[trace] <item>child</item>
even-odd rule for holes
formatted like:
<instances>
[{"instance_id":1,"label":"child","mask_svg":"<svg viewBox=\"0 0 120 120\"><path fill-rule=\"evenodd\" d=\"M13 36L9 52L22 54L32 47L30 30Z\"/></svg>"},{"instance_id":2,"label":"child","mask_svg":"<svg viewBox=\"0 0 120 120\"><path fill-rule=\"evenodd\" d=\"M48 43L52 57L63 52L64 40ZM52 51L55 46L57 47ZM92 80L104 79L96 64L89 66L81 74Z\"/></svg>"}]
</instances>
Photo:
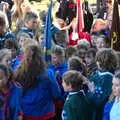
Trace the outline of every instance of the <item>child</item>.
<instances>
[{"instance_id":1,"label":"child","mask_svg":"<svg viewBox=\"0 0 120 120\"><path fill-rule=\"evenodd\" d=\"M9 39L5 41L4 48L6 48L10 50L11 50L12 54L12 59L14 59L17 55L19 51L19 49L18 45L16 41L12 39Z\"/></svg>"},{"instance_id":2,"label":"child","mask_svg":"<svg viewBox=\"0 0 120 120\"><path fill-rule=\"evenodd\" d=\"M62 47L66 47L69 39L67 31L63 30L58 30L60 31L56 32L54 36L55 36L55 40L56 44Z\"/></svg>"},{"instance_id":3,"label":"child","mask_svg":"<svg viewBox=\"0 0 120 120\"><path fill-rule=\"evenodd\" d=\"M85 61L85 55L87 51L87 47L88 46L79 44L78 46L77 44L77 56L81 58L84 63Z\"/></svg>"},{"instance_id":4,"label":"child","mask_svg":"<svg viewBox=\"0 0 120 120\"><path fill-rule=\"evenodd\" d=\"M96 61L98 65L99 70L95 72L93 72L95 73L89 76L90 81L94 83L94 91L91 97L92 97L92 101L95 108L95 113L94 111L95 116L94 114L96 120L101 120L103 115L103 110L104 106L106 103L111 93L112 89L112 80L113 74L117 66L117 61L116 54L113 50L109 49L102 49L100 52L99 50L96 56Z\"/></svg>"},{"instance_id":5,"label":"child","mask_svg":"<svg viewBox=\"0 0 120 120\"><path fill-rule=\"evenodd\" d=\"M1 50L4 46L4 42L8 39L10 38L15 40L15 35L11 33L6 31L6 22L4 16L0 15L0 48Z\"/></svg>"},{"instance_id":6,"label":"child","mask_svg":"<svg viewBox=\"0 0 120 120\"><path fill-rule=\"evenodd\" d=\"M82 73L73 70L66 72L63 76L63 80L62 84L65 91L69 92L69 94L68 95L65 103L64 106L62 113L62 120L91 120L92 116L92 111L91 107L89 103L82 87L84 82L85 81L86 81L85 77L80 74Z\"/></svg>"},{"instance_id":7,"label":"child","mask_svg":"<svg viewBox=\"0 0 120 120\"><path fill-rule=\"evenodd\" d=\"M38 43L34 40L30 38L29 37L26 33L21 33L18 35L21 35L17 38L19 38L18 41L20 48L20 50L18 54L14 60L12 62L12 66L11 66L13 71L15 71L19 66L23 60L24 58L24 54L23 54L26 46L29 44L36 44Z\"/></svg>"},{"instance_id":8,"label":"child","mask_svg":"<svg viewBox=\"0 0 120 120\"><path fill-rule=\"evenodd\" d=\"M55 78L53 72L49 70L48 72L45 68L45 66L44 61L43 61L41 49L36 45L32 44L34 45L31 45L27 46L24 52L24 60L21 64L17 70L15 74L15 80L19 81L22 84L23 88L22 96L21 101L21 105L23 110L24 116L24 120L49 120L54 118L55 116L54 99L57 99L60 95L60 90Z\"/></svg>"},{"instance_id":9,"label":"child","mask_svg":"<svg viewBox=\"0 0 120 120\"><path fill-rule=\"evenodd\" d=\"M94 73L97 69L97 65L95 61L96 53L96 49L94 48L89 48L87 52L86 53L85 57L85 61L87 69L87 76L88 76Z\"/></svg>"},{"instance_id":10,"label":"child","mask_svg":"<svg viewBox=\"0 0 120 120\"><path fill-rule=\"evenodd\" d=\"M9 77L9 71L5 65L1 65L0 63L0 119L3 120L9 120L7 119L14 120L22 120L22 114L23 116L20 104L21 89L19 84L14 82L10 82L8 81Z\"/></svg>"},{"instance_id":11,"label":"child","mask_svg":"<svg viewBox=\"0 0 120 120\"><path fill-rule=\"evenodd\" d=\"M106 40L107 42L106 38L107 40L106 36L102 35L99 35L96 41L96 47L99 51L101 48L106 48Z\"/></svg>"},{"instance_id":12,"label":"child","mask_svg":"<svg viewBox=\"0 0 120 120\"><path fill-rule=\"evenodd\" d=\"M120 116L120 110L119 106L120 102L120 72L119 72L115 74L113 78L112 85L112 95L111 100L108 101L104 108L104 113L103 120L119 120Z\"/></svg>"},{"instance_id":13,"label":"child","mask_svg":"<svg viewBox=\"0 0 120 120\"><path fill-rule=\"evenodd\" d=\"M36 14L33 12L27 12L24 19L25 23L25 27L22 27L19 32L27 33L30 37L30 38L34 39L36 36L37 22L38 24L37 20L38 18L37 14Z\"/></svg>"},{"instance_id":14,"label":"child","mask_svg":"<svg viewBox=\"0 0 120 120\"><path fill-rule=\"evenodd\" d=\"M56 120L60 120L61 113L64 101L66 96L65 97L65 93L62 86L62 77L63 73L67 71L68 69L67 62L66 64L65 58L64 49L58 46L54 49L53 48L52 55L52 63L49 67L49 69L53 71L57 81L58 82L61 89L61 99L56 102L57 116Z\"/></svg>"}]
</instances>

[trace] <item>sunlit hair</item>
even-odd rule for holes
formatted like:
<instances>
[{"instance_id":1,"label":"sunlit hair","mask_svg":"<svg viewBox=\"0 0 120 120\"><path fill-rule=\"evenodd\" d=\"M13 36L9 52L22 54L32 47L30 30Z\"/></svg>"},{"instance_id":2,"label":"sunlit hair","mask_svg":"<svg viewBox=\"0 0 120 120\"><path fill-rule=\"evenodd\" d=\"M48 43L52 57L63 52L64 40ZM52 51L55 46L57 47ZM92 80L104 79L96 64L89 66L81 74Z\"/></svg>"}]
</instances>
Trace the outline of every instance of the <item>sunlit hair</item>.
<instances>
[{"instance_id":1,"label":"sunlit hair","mask_svg":"<svg viewBox=\"0 0 120 120\"><path fill-rule=\"evenodd\" d=\"M70 57L68 61L68 65L70 70L75 70L80 72L81 74L86 75L86 70L85 66L80 58L76 56L71 56L73 57Z\"/></svg>"},{"instance_id":2,"label":"sunlit hair","mask_svg":"<svg viewBox=\"0 0 120 120\"><path fill-rule=\"evenodd\" d=\"M115 51L109 48L104 48L106 49L102 49L97 52L96 57L96 62L99 62L100 68L103 68L101 69L106 70L110 72L111 71L115 71L118 65L118 58Z\"/></svg>"},{"instance_id":3,"label":"sunlit hair","mask_svg":"<svg viewBox=\"0 0 120 120\"><path fill-rule=\"evenodd\" d=\"M24 89L24 93L30 88L32 88L36 86L38 81L36 80L39 74L40 75L43 71L44 73L45 68L45 64L43 59L42 56L41 48L39 46L32 44L34 45L28 45L25 49L24 55L24 59L23 61L15 73L15 80L19 82L23 85Z\"/></svg>"}]
</instances>

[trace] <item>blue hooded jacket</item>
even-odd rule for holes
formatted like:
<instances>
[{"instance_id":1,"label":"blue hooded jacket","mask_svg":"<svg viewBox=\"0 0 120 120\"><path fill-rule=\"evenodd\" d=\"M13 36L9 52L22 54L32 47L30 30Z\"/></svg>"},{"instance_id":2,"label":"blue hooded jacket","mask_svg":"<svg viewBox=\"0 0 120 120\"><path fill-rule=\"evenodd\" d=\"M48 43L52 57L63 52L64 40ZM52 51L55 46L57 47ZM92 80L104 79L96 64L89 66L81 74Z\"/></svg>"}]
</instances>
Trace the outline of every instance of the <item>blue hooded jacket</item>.
<instances>
[{"instance_id":1,"label":"blue hooded jacket","mask_svg":"<svg viewBox=\"0 0 120 120\"><path fill-rule=\"evenodd\" d=\"M9 111L9 113L10 117L9 115L10 120L16 120L18 116L22 114L22 112L20 104L20 98L22 90L19 84L15 82L10 82L9 84L10 92L9 96L7 100ZM6 116L6 112L5 114L3 110L2 111L2 106L0 109L0 120L4 120ZM1 96L0 97L0 101L2 101L2 98L4 99L4 95L3 97Z\"/></svg>"},{"instance_id":2,"label":"blue hooded jacket","mask_svg":"<svg viewBox=\"0 0 120 120\"><path fill-rule=\"evenodd\" d=\"M64 63L58 66L57 67L51 64L51 66L50 64L48 69L53 70L54 74L54 75L56 78L57 82L58 82L61 89L61 99L64 101L66 97L66 94L63 89L62 84L62 75L66 72L68 71L68 66L67 62L64 62Z\"/></svg>"},{"instance_id":3,"label":"blue hooded jacket","mask_svg":"<svg viewBox=\"0 0 120 120\"><path fill-rule=\"evenodd\" d=\"M56 81L54 76L53 71L49 70L47 71L46 71L38 76L36 80L38 80L38 82L37 86L33 88L29 88L26 92L22 97L22 99L21 103L24 115L28 117L41 117L46 115L50 113L55 113L54 106L54 99L60 98L59 97L61 93L60 94L60 90L59 87Z\"/></svg>"},{"instance_id":4,"label":"blue hooded jacket","mask_svg":"<svg viewBox=\"0 0 120 120\"><path fill-rule=\"evenodd\" d=\"M104 108L103 120L110 120L110 112L114 103L114 101L111 101L107 102Z\"/></svg>"}]
</instances>

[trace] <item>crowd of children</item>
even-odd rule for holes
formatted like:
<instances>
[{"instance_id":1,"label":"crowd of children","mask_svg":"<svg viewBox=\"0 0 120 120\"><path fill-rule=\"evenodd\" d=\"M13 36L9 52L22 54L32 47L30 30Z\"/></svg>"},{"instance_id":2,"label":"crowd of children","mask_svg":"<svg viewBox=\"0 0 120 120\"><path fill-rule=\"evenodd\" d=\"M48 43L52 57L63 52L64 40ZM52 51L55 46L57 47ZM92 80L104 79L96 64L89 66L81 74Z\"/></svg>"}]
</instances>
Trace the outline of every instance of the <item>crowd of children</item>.
<instances>
[{"instance_id":1,"label":"crowd of children","mask_svg":"<svg viewBox=\"0 0 120 120\"><path fill-rule=\"evenodd\" d=\"M104 27L99 26L102 20L100 19L94 24L80 33L80 38L77 42L73 41L70 44L72 30L71 26L74 26L74 20L76 20L75 10L76 8L75 4L73 0L67 0L67 4L70 8L69 9L70 11L63 14L59 11L64 11L65 9L60 6L59 10L56 14L56 17L62 17L57 19L57 25L53 25L54 33L52 37L52 42L53 44L51 52L51 63L46 63L44 58L45 54L44 47L44 38L43 31L46 26L45 26L43 18L39 18L38 14L31 7L30 3L23 0L15 0L10 3L6 0L5 2L9 5L10 15L8 15L8 8L6 8L6 16L4 11L0 10L0 120L120 120L120 52L114 50L110 48L108 36L109 32L109 28L104 26ZM65 1L59 0L60 4L62 5L66 4ZM13 30L12 29L13 22L17 28ZM73 12L73 16L69 16L71 11ZM91 15L90 11L84 6L87 11ZM84 5L89 4L85 1ZM42 24L45 27L41 28ZM93 19L92 15L90 19ZM89 19L86 16L85 19ZM69 19L69 22L66 20ZM8 18L8 22L6 21ZM8 23L9 25L5 24Z\"/></svg>"}]
</instances>

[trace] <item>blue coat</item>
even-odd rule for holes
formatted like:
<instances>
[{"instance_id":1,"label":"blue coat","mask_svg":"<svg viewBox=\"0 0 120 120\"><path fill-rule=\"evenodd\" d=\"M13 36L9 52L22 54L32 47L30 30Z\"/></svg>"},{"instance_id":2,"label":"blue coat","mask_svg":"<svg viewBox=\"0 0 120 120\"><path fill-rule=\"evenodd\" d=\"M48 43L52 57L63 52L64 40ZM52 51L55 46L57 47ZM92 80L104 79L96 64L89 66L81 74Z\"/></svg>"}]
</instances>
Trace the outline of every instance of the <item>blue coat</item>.
<instances>
[{"instance_id":1,"label":"blue coat","mask_svg":"<svg viewBox=\"0 0 120 120\"><path fill-rule=\"evenodd\" d=\"M110 112L113 105L114 101L109 101L111 102L107 102L104 108L103 120L110 120Z\"/></svg>"},{"instance_id":2,"label":"blue coat","mask_svg":"<svg viewBox=\"0 0 120 120\"><path fill-rule=\"evenodd\" d=\"M21 103L23 111L25 116L30 117L41 117L46 115L50 113L54 113L55 112L54 109L54 99L60 98L59 97L61 93L60 94L60 90L59 87L55 79L53 72L50 70L48 71L47 71L39 75L36 80L38 80L38 82L37 86L33 88L29 88L24 95L23 97L22 95L22 99Z\"/></svg>"},{"instance_id":3,"label":"blue coat","mask_svg":"<svg viewBox=\"0 0 120 120\"><path fill-rule=\"evenodd\" d=\"M8 101L8 105L10 114L9 118L10 116L10 120L16 120L17 118L22 112L20 104L20 98L22 90L19 84L15 82L11 82L9 85L10 89L10 93L7 103ZM4 118L6 115L4 117L4 111L1 111L2 108L0 108L0 120L4 120ZM1 95L0 98L1 101L2 97L4 99Z\"/></svg>"},{"instance_id":4,"label":"blue coat","mask_svg":"<svg viewBox=\"0 0 120 120\"><path fill-rule=\"evenodd\" d=\"M57 82L58 82L61 89L61 99L64 100L65 100L66 96L66 95L63 89L62 84L62 76L67 70L68 72L68 65L65 61L64 63L56 67L55 66L51 64L51 66L50 64L48 69L52 70L54 73L55 78L56 77Z\"/></svg>"}]
</instances>

